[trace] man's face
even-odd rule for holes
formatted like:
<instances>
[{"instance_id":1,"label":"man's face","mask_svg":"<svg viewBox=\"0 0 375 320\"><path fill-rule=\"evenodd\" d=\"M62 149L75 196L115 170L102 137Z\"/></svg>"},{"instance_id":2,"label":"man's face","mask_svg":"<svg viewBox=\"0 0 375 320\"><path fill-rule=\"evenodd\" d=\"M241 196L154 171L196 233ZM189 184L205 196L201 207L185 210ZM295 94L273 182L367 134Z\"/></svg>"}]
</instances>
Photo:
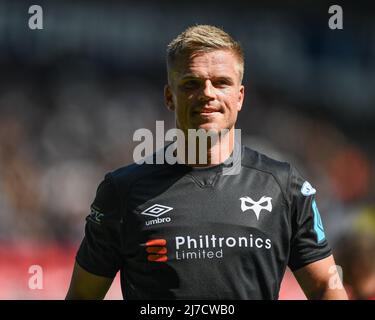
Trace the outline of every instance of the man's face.
<instances>
[{"instance_id":1,"label":"man's face","mask_svg":"<svg viewBox=\"0 0 375 320\"><path fill-rule=\"evenodd\" d=\"M167 107L176 113L176 126L186 133L188 129L196 129L213 130L218 131L224 129L233 129L237 118L237 114L241 109L244 97L244 89L240 81L239 62L232 52L225 50L217 50L212 52L200 53L196 53L187 57L179 59L170 72L170 79L169 83L165 88L165 99Z\"/></svg>"}]
</instances>

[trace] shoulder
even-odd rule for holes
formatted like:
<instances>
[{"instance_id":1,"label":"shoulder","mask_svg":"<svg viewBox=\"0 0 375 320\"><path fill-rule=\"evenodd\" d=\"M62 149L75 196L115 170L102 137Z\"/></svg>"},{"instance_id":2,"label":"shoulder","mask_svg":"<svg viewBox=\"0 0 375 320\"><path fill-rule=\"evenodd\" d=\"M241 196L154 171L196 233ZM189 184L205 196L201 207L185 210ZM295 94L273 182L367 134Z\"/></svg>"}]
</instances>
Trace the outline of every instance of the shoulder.
<instances>
[{"instance_id":1,"label":"shoulder","mask_svg":"<svg viewBox=\"0 0 375 320\"><path fill-rule=\"evenodd\" d=\"M141 164L133 163L128 165L118 168L111 172L107 173L106 179L109 179L114 186L119 192L129 188L133 184L138 181L155 175L160 172L168 169L168 164L154 164L156 163L150 164L145 163Z\"/></svg>"},{"instance_id":2,"label":"shoulder","mask_svg":"<svg viewBox=\"0 0 375 320\"><path fill-rule=\"evenodd\" d=\"M259 172L257 173L268 175L271 180L277 185L283 196L283 197L288 204L290 203L290 182L291 178L292 166L289 162L281 161L276 160L266 155L245 146L243 147L242 166L244 168L249 168L253 172Z\"/></svg>"},{"instance_id":3,"label":"shoulder","mask_svg":"<svg viewBox=\"0 0 375 320\"><path fill-rule=\"evenodd\" d=\"M281 182L287 183L292 169L291 163L276 160L271 158L266 155L245 146L243 149L242 166L250 168L272 175L273 177Z\"/></svg>"},{"instance_id":4,"label":"shoulder","mask_svg":"<svg viewBox=\"0 0 375 320\"><path fill-rule=\"evenodd\" d=\"M133 183L150 176L155 176L153 175L161 170L166 169L164 165L140 164L133 163L128 165L121 167L107 173L104 178L99 184L94 201L91 206L91 215L95 215L95 217L105 215L107 216L111 213L121 212L118 210L124 207L127 197L130 192L131 187Z\"/></svg>"}]
</instances>

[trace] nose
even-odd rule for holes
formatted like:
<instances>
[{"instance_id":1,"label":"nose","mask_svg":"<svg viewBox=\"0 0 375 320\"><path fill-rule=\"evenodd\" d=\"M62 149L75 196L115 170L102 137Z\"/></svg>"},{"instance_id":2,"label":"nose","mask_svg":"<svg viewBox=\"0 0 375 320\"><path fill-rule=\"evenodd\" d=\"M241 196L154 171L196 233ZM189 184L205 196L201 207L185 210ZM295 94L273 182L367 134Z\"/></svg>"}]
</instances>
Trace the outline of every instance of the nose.
<instances>
[{"instance_id":1,"label":"nose","mask_svg":"<svg viewBox=\"0 0 375 320\"><path fill-rule=\"evenodd\" d=\"M213 86L211 81L210 80L206 80L204 83L204 84L201 96L202 96L202 99L209 100L215 99L215 89Z\"/></svg>"}]
</instances>

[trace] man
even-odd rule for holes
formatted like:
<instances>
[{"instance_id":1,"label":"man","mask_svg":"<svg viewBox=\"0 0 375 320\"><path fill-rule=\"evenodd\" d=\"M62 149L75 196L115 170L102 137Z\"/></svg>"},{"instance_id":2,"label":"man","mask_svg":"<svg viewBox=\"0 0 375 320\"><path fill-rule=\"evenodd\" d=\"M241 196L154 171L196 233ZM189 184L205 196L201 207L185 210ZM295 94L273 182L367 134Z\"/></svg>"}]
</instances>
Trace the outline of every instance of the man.
<instances>
[{"instance_id":1,"label":"man","mask_svg":"<svg viewBox=\"0 0 375 320\"><path fill-rule=\"evenodd\" d=\"M228 130L206 148L207 162L203 167L197 162L184 164L184 159L175 164L133 164L108 174L100 185L87 220L85 236L78 252L67 299L103 299L115 275L120 270L123 295L125 299L277 299L281 282L287 265L291 268L308 298L315 299L347 299L345 291L338 286L330 288L330 281L335 263L325 237L315 199L315 190L287 163L278 162L247 148L239 146L240 152L235 152L234 126L244 99L244 87L241 83L244 69L244 60L241 46L222 30L212 26L198 25L187 29L169 44L167 55L168 83L165 88L166 106L176 114L176 127L186 135L189 129L200 129L217 132ZM223 174L224 170L236 166L240 168L236 174ZM225 141L229 141L229 148L224 148Z\"/></svg>"}]
</instances>

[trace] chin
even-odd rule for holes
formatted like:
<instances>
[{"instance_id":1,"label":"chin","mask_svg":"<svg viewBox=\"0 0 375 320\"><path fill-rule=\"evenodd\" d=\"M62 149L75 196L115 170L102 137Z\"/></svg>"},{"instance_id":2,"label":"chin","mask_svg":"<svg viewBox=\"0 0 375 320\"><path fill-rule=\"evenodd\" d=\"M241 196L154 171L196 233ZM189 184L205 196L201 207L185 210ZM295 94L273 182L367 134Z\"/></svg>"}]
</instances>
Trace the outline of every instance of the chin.
<instances>
[{"instance_id":1,"label":"chin","mask_svg":"<svg viewBox=\"0 0 375 320\"><path fill-rule=\"evenodd\" d=\"M223 128L218 125L214 123L205 123L200 125L196 128L198 129L202 129L206 131L212 130L210 131L221 132L219 131L225 128Z\"/></svg>"}]
</instances>

